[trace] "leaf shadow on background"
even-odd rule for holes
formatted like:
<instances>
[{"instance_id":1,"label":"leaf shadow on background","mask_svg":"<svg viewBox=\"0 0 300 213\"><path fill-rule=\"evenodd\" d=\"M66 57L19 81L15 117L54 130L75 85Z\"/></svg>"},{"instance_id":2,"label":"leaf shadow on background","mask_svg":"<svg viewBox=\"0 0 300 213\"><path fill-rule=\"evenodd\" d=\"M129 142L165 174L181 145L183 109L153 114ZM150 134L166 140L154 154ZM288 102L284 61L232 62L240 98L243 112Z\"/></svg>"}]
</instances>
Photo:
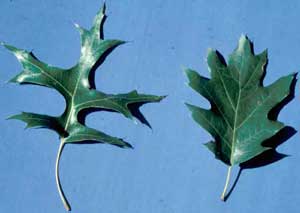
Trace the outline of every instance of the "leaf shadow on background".
<instances>
[{"instance_id":1,"label":"leaf shadow on background","mask_svg":"<svg viewBox=\"0 0 300 213\"><path fill-rule=\"evenodd\" d=\"M148 103L146 102L140 102L142 103L138 103L128 104L128 107L132 115L143 124L147 126L151 129L153 129L148 121L140 111L140 107L144 104ZM81 124L85 124L86 117L90 114L94 112L117 112L112 110L101 108L103 109L95 108L88 108L90 109L85 109L80 111L78 115L78 120ZM99 141L91 141L93 140L89 141L77 142L77 144L92 144L99 143ZM134 148L130 143L126 142L124 143L127 143L128 147L133 149Z\"/></svg>"},{"instance_id":2,"label":"leaf shadow on background","mask_svg":"<svg viewBox=\"0 0 300 213\"><path fill-rule=\"evenodd\" d=\"M240 168L238 173L233 184L225 197L224 202L228 199L235 188L240 177L244 169L251 169L260 167L268 165L283 159L284 158L290 155L283 154L276 151L276 148L280 145L285 142L294 135L298 132L291 126L286 126L278 132L272 137L264 141L262 145L266 147L270 147L271 149L266 151L255 157L241 164L240 163ZM291 85L289 95L279 103L269 112L268 117L271 120L277 120L279 114L282 108L288 104L294 97L297 73L296 73ZM266 73L266 65L265 70L263 77L261 79L261 85L263 80Z\"/></svg>"},{"instance_id":3,"label":"leaf shadow on background","mask_svg":"<svg viewBox=\"0 0 300 213\"><path fill-rule=\"evenodd\" d=\"M111 54L112 52L117 46L114 46L110 48L105 52L104 52L100 58L99 58L91 69L89 75L89 76L90 89L96 89L95 80L95 74L98 67L103 64L104 61L106 60L107 56ZM101 21L100 26L99 33L100 39L104 40L104 25L107 19L107 15L105 13L102 19L102 23ZM106 8L105 3L103 6L103 9L105 12Z\"/></svg>"},{"instance_id":4,"label":"leaf shadow on background","mask_svg":"<svg viewBox=\"0 0 300 213\"><path fill-rule=\"evenodd\" d=\"M141 112L140 107L145 104L147 104L147 102L141 102L139 103L132 103L127 105L129 110L133 116L143 124L147 126L151 129L152 129L151 125ZM99 59L92 68L89 75L90 88L92 89L96 89L95 80L95 75L98 67L103 64L107 57L117 46L114 46L106 51ZM79 112L78 117L78 119L81 124L85 124L85 120L87 116L88 115L94 112L99 112L103 111L108 112L117 112L112 110L101 108L88 108L90 109L85 109ZM100 142L90 141L81 142L85 144L87 143L91 144L95 143L99 143ZM103 38L103 32L101 29L100 32L101 38ZM127 145L131 148L133 148L132 144L127 143Z\"/></svg>"},{"instance_id":5,"label":"leaf shadow on background","mask_svg":"<svg viewBox=\"0 0 300 213\"><path fill-rule=\"evenodd\" d=\"M145 104L147 104L147 102L139 102L141 103L136 103L128 104L128 108L132 115L143 124L147 126L151 129L152 129L152 127L148 121L141 112L140 109L141 106ZM85 124L85 120L87 116L88 115L94 112L99 112L103 111L108 112L117 112L112 110L101 108L103 109L97 108L88 108L90 109L85 109L80 111L78 115L78 119L81 124Z\"/></svg>"},{"instance_id":6,"label":"leaf shadow on background","mask_svg":"<svg viewBox=\"0 0 300 213\"><path fill-rule=\"evenodd\" d=\"M115 48L117 48L117 46L113 46L104 53L94 65L91 69L89 76L90 89L96 89L95 78L96 72L98 68L98 67L102 65L106 59L108 55L110 55ZM140 111L140 107L148 102L139 102L141 103L136 103L128 104L128 108L132 115L136 118L143 124L147 126L152 129L151 125ZM78 117L78 119L81 124L85 124L85 120L88 115L94 112L99 112L103 111L108 112L117 112L112 110L101 108L88 108L90 109L85 109L79 112ZM100 28L100 38L104 40L104 32L103 27L105 22L107 18L107 15L105 15L101 23ZM99 141L82 141L84 142L79 142L79 144L90 144L99 143ZM133 148L133 146L125 141L129 147L129 148Z\"/></svg>"},{"instance_id":7,"label":"leaf shadow on background","mask_svg":"<svg viewBox=\"0 0 300 213\"><path fill-rule=\"evenodd\" d=\"M99 59L94 65L91 69L89 75L90 90L91 89L96 89L95 80L95 76L97 68L101 65L102 65L105 60L106 60L107 56L111 54L112 52L117 46L116 46L109 48Z\"/></svg>"}]
</instances>

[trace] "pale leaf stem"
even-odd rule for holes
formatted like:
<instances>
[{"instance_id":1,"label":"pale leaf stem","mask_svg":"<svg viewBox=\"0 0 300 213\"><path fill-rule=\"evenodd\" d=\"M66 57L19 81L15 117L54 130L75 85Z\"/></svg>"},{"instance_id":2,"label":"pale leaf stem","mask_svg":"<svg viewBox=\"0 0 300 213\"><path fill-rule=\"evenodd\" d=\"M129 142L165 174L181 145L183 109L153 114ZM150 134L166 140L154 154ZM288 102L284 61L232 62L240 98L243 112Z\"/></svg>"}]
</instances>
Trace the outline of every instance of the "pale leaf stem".
<instances>
[{"instance_id":1,"label":"pale leaf stem","mask_svg":"<svg viewBox=\"0 0 300 213\"><path fill-rule=\"evenodd\" d=\"M232 166L229 166L228 169L226 180L226 181L223 192L222 191L221 200L224 201L225 201L227 189L230 181L231 171Z\"/></svg>"},{"instance_id":2,"label":"pale leaf stem","mask_svg":"<svg viewBox=\"0 0 300 213\"><path fill-rule=\"evenodd\" d=\"M56 161L55 172L56 179L56 183L60 197L66 210L69 211L71 210L71 208L65 196L61 186L59 175L59 165L60 157L64 147L65 143L62 141L61 141L57 155Z\"/></svg>"}]
</instances>

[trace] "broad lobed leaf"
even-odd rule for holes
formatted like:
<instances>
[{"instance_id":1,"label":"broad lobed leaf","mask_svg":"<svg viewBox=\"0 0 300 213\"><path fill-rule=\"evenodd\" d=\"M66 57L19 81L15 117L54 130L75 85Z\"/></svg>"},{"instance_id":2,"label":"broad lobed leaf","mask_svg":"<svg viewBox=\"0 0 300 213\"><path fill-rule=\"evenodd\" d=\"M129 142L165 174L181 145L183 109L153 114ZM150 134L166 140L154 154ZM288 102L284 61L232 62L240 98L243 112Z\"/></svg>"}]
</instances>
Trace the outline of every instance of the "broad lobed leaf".
<instances>
[{"instance_id":1,"label":"broad lobed leaf","mask_svg":"<svg viewBox=\"0 0 300 213\"><path fill-rule=\"evenodd\" d=\"M217 158L230 165L240 164L250 159L271 148L262 145L262 142L271 137L284 127L283 123L268 118L269 112L289 95L292 83L295 78L295 73L281 78L272 84L266 87L262 85L265 69L267 62L267 50L258 55L253 54L251 43L247 37L242 36L239 41L238 48L229 56L228 65L220 54L216 51L210 49L208 53L207 60L211 75L211 79L204 78L191 69L187 69L186 72L191 87L210 102L211 106L210 110L187 104L192 114L193 119L205 129L214 137L215 141L205 144L209 150L213 152Z\"/></svg>"}]
</instances>

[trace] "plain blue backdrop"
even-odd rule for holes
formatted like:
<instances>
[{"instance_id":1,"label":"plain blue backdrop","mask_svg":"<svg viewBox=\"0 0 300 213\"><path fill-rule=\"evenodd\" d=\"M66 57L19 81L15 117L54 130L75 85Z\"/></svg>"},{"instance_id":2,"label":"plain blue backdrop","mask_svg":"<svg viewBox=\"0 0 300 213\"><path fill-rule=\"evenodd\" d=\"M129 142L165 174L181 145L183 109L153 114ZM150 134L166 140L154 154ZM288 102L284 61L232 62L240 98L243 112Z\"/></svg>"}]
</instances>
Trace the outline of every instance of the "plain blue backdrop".
<instances>
[{"instance_id":1,"label":"plain blue backdrop","mask_svg":"<svg viewBox=\"0 0 300 213\"><path fill-rule=\"evenodd\" d=\"M96 85L99 90L110 93L122 93L137 89L141 92L159 95L170 95L159 104L146 104L141 109L153 127L153 130L124 118L121 114L100 112L88 115L87 124L114 136L123 137L134 145L134 150L122 149L107 145L67 145L62 155L60 171L62 185L74 213L197 213L201 212L246 213L254 212L265 213L299 213L300 170L299 166L300 155L299 132L277 149L291 156L268 166L244 171L232 195L226 203L219 201L226 177L227 167L213 156L202 144L211 139L210 135L198 126L191 118L183 102L187 101L208 108L208 102L185 85L187 80L182 71L183 67L192 67L205 76L209 76L205 58L208 47L216 48L226 57L234 49L241 34L247 34L254 43L256 54L268 47L269 53L269 62L265 84L269 84L278 78L300 69L300 1L250 0L246 1L186 0L107 0L108 16L105 26L105 37L131 41L115 50L98 70L96 76ZM13 55L1 47L0 54L0 212L56 213L65 211L56 189L54 171L55 159L59 143L56 133L46 130L24 130L25 123L13 120L5 121L7 116L24 111L57 115L63 112L65 105L63 98L54 90L35 86L21 86L4 83L20 71L21 67ZM0 40L24 49L31 50L42 60L53 65L67 68L76 63L80 52L79 34L72 23L78 23L82 26L90 27L94 16L102 4L101 0L0 0ZM300 125L299 104L299 87L297 83L295 99L281 111L279 120L298 129Z\"/></svg>"}]
</instances>

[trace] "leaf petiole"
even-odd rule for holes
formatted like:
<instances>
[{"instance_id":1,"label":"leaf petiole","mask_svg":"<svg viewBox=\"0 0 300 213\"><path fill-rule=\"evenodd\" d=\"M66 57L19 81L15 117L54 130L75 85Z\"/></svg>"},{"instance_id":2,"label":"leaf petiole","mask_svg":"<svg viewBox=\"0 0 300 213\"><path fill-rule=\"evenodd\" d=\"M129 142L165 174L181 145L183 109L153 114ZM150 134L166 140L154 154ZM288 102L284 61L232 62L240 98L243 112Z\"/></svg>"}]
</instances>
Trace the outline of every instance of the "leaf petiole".
<instances>
[{"instance_id":1,"label":"leaf petiole","mask_svg":"<svg viewBox=\"0 0 300 213\"><path fill-rule=\"evenodd\" d=\"M228 186L230 181L231 171L232 166L230 166L229 165L226 179L226 183L225 184L224 189L221 196L221 200L224 201L226 200L226 194Z\"/></svg>"},{"instance_id":2,"label":"leaf petiole","mask_svg":"<svg viewBox=\"0 0 300 213\"><path fill-rule=\"evenodd\" d=\"M66 210L69 211L71 210L71 208L65 196L61 186L59 175L59 165L60 157L64 147L65 143L62 138L61 141L58 151L56 160L55 173L56 179L56 183L60 197Z\"/></svg>"}]
</instances>

